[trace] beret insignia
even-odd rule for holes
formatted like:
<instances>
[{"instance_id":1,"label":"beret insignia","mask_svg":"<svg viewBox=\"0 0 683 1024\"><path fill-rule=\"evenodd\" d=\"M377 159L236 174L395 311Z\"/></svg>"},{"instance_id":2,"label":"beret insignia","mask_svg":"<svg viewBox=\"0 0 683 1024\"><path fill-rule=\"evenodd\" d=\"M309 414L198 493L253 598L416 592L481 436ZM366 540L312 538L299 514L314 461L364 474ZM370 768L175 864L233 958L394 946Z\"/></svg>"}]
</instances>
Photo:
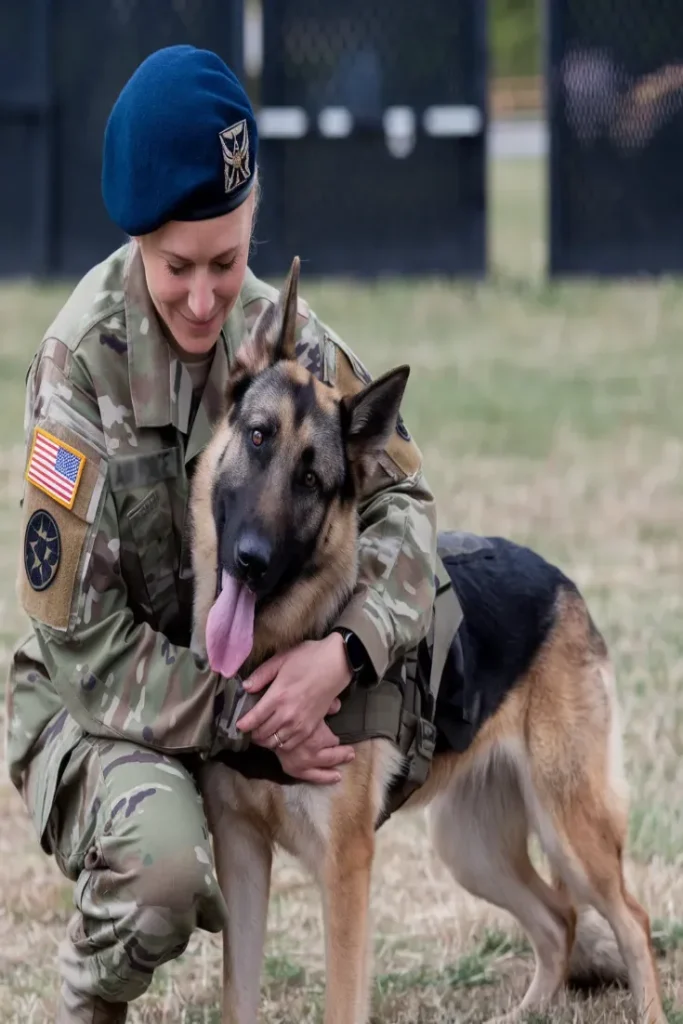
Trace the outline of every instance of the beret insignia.
<instances>
[{"instance_id":1,"label":"beret insignia","mask_svg":"<svg viewBox=\"0 0 683 1024\"><path fill-rule=\"evenodd\" d=\"M225 193L229 194L249 180L250 174L250 163L249 140L246 118L219 132L219 136L223 153L224 167L224 181Z\"/></svg>"}]
</instances>

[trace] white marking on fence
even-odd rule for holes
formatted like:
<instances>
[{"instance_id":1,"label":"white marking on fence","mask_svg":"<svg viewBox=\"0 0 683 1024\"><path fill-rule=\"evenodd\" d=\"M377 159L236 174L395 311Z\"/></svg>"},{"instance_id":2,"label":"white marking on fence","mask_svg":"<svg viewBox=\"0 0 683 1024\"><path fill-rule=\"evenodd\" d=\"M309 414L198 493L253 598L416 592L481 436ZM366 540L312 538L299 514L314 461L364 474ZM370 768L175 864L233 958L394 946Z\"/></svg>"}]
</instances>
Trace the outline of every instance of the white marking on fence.
<instances>
[{"instance_id":1,"label":"white marking on fence","mask_svg":"<svg viewBox=\"0 0 683 1024\"><path fill-rule=\"evenodd\" d=\"M435 105L426 109L423 116L423 126L428 135L435 137L453 137L472 136L480 133L483 128L483 118L481 110L475 106L455 105Z\"/></svg>"},{"instance_id":2,"label":"white marking on fence","mask_svg":"<svg viewBox=\"0 0 683 1024\"><path fill-rule=\"evenodd\" d=\"M432 137L465 137L479 134L483 129L483 115L481 110L475 106L435 105L424 110L422 125L425 132ZM302 139L313 130L312 121L302 107L268 107L260 108L257 114L259 137L273 139ZM401 150L407 146L411 149L415 142L417 119L416 113L411 107L397 105L385 108L382 118L382 125L388 144ZM346 138L353 132L354 120L352 112L344 106L330 106L322 109L317 116L318 131L327 138Z\"/></svg>"}]
</instances>

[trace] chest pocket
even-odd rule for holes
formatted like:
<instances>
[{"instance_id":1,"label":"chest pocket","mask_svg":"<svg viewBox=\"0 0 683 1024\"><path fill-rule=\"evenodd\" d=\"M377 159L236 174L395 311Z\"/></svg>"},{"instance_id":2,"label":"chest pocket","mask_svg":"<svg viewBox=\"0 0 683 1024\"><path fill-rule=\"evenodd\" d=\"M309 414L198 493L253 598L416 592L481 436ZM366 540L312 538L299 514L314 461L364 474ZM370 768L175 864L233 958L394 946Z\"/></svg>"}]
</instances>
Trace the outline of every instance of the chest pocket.
<instances>
[{"instance_id":1,"label":"chest pocket","mask_svg":"<svg viewBox=\"0 0 683 1024\"><path fill-rule=\"evenodd\" d=\"M180 533L174 521L173 511L181 502L185 484L179 447L148 454L124 457L110 462L112 489L120 511L121 548L120 559L132 603L138 607L141 617L159 630L166 631L179 615L179 602L177 586L180 556Z\"/></svg>"}]
</instances>

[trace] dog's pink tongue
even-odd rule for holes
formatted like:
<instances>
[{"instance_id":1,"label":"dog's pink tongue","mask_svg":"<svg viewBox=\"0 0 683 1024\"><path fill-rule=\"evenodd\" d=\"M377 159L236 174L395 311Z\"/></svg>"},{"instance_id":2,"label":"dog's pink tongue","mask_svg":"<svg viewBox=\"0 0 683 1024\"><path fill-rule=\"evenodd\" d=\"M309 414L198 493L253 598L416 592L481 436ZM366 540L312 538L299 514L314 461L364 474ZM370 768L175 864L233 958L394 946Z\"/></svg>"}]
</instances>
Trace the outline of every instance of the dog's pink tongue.
<instances>
[{"instance_id":1,"label":"dog's pink tongue","mask_svg":"<svg viewBox=\"0 0 683 1024\"><path fill-rule=\"evenodd\" d=\"M207 652L211 669L227 677L234 676L250 654L253 644L255 608L255 596L245 585L240 583L224 571L222 577L222 589L211 609L207 620L206 637Z\"/></svg>"}]
</instances>

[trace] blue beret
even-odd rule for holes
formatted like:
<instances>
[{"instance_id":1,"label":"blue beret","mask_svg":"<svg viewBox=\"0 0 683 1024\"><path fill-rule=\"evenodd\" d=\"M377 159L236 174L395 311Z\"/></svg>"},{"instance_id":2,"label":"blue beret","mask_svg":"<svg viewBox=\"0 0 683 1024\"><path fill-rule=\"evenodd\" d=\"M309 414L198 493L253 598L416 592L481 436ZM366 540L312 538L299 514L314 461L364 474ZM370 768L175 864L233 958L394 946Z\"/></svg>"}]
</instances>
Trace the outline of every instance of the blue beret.
<instances>
[{"instance_id":1,"label":"blue beret","mask_svg":"<svg viewBox=\"0 0 683 1024\"><path fill-rule=\"evenodd\" d=\"M217 54L184 44L156 50L139 66L121 92L109 116L104 135L102 175L102 195L110 218L126 233L134 236L152 231L170 220L201 220L223 215L240 206L254 185L258 142L256 123L251 104L239 80Z\"/></svg>"}]
</instances>

